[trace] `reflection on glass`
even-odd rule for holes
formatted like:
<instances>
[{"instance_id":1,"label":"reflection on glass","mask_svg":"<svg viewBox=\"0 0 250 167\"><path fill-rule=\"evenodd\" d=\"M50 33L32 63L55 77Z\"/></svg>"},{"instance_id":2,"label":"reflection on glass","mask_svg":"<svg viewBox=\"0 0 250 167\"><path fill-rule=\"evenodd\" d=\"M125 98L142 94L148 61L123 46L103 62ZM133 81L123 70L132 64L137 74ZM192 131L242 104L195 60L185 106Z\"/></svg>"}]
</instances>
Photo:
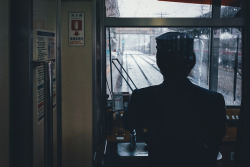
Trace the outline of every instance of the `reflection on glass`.
<instances>
[{"instance_id":1,"label":"reflection on glass","mask_svg":"<svg viewBox=\"0 0 250 167\"><path fill-rule=\"evenodd\" d=\"M209 35L210 29L200 29L199 32L199 34L195 36L194 43L194 50L196 57L196 64L189 76L189 78L195 84L208 89L209 87L208 79L209 77L209 52L210 40Z\"/></svg>"},{"instance_id":2,"label":"reflection on glass","mask_svg":"<svg viewBox=\"0 0 250 167\"><path fill-rule=\"evenodd\" d=\"M221 0L221 10L220 17L223 18L237 17L241 17L241 7L240 7L242 2L240 1L242 0Z\"/></svg>"},{"instance_id":3,"label":"reflection on glass","mask_svg":"<svg viewBox=\"0 0 250 167\"><path fill-rule=\"evenodd\" d=\"M224 96L227 105L240 105L241 101L241 94L242 96L241 88L242 76L241 72L242 52L241 45L242 47L241 40L241 29L233 28L223 28L219 29L220 34L219 37L219 49L218 70L218 92L222 93Z\"/></svg>"},{"instance_id":4,"label":"reflection on glass","mask_svg":"<svg viewBox=\"0 0 250 167\"><path fill-rule=\"evenodd\" d=\"M111 72L112 74L112 86L114 92L129 92L131 93L133 89L147 87L153 85L161 84L163 82L163 78L156 63L156 42L155 38L160 35L172 31L185 32L195 37L194 44L194 49L196 56L197 62L189 77L192 82L198 85L208 89L209 63L209 49L210 37L209 39L210 29L208 28L110 28L110 34L109 32L109 28L107 28L106 35L107 39L106 40L106 62L107 90L107 94L111 95L110 94L111 86ZM110 63L110 48L111 50L111 58L114 62Z\"/></svg>"},{"instance_id":5,"label":"reflection on glass","mask_svg":"<svg viewBox=\"0 0 250 167\"><path fill-rule=\"evenodd\" d=\"M205 4L203 0L200 1L200 4L189 3L171 2L166 1L150 0L106 0L106 16L109 17L155 17L159 18L174 17L189 17L210 18L211 16L212 7L211 3L209 4Z\"/></svg>"},{"instance_id":6,"label":"reflection on glass","mask_svg":"<svg viewBox=\"0 0 250 167\"><path fill-rule=\"evenodd\" d=\"M225 6L221 6L221 10L220 17L223 18L228 18L237 17L241 17L241 8L239 7Z\"/></svg>"}]
</instances>

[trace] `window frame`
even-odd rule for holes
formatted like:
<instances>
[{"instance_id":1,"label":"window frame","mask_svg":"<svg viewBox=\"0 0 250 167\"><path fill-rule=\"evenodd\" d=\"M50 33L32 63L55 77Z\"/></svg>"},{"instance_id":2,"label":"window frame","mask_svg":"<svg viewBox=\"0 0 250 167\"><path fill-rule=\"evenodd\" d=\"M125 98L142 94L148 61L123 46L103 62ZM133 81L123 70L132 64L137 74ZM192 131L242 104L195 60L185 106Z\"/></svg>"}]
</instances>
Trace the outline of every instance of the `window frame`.
<instances>
[{"instance_id":1,"label":"window frame","mask_svg":"<svg viewBox=\"0 0 250 167\"><path fill-rule=\"evenodd\" d=\"M193 27L205 27L211 29L210 38L211 36L211 41L210 46L213 46L213 40L214 30L226 27L231 28L239 28L243 29L244 25L244 20L242 17L238 18L220 18L221 0L212 0L212 18L125 18L107 17L106 14L105 0L103 0L101 4L102 8L100 11L103 18L103 30L101 36L102 40L102 44L106 46L106 28L111 27L138 27L142 28L151 27L184 27L188 28ZM214 52L213 47L210 47L210 51L209 58L210 61L209 66L210 71L209 72L209 90L217 91L218 79L213 79L218 77L218 68L216 69L213 68L213 64L217 63L213 53ZM102 66L105 67L106 65L106 56L102 55L104 65ZM239 107L241 106L235 105L227 105L227 107ZM105 47L101 53L106 53ZM106 79L106 73L105 76Z\"/></svg>"}]
</instances>

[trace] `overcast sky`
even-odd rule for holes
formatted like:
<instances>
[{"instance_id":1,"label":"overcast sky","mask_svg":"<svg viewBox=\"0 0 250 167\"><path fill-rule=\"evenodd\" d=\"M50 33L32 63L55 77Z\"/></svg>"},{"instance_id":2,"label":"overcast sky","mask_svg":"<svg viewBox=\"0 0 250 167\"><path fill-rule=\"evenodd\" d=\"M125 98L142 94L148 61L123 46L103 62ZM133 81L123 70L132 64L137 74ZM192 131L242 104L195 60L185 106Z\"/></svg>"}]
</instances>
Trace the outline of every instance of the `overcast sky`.
<instances>
[{"instance_id":1,"label":"overcast sky","mask_svg":"<svg viewBox=\"0 0 250 167\"><path fill-rule=\"evenodd\" d=\"M211 5L204 5L196 4L184 3L170 2L154 0L117 0L118 2L120 14L121 17L161 17L161 13L163 14L162 17L198 17L202 15L211 11L212 7Z\"/></svg>"}]
</instances>

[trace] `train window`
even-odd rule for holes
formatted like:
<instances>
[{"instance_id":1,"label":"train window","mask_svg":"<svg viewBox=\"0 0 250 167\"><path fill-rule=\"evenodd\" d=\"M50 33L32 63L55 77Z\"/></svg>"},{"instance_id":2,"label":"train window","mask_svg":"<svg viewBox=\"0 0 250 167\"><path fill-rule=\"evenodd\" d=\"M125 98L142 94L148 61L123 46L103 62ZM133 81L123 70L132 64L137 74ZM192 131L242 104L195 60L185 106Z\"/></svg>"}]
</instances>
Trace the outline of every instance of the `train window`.
<instances>
[{"instance_id":1,"label":"train window","mask_svg":"<svg viewBox=\"0 0 250 167\"><path fill-rule=\"evenodd\" d=\"M241 8L239 7L225 6L221 6L221 8L220 17L223 18L237 17L241 17Z\"/></svg>"},{"instance_id":2,"label":"train window","mask_svg":"<svg viewBox=\"0 0 250 167\"><path fill-rule=\"evenodd\" d=\"M241 0L221 0L221 4L222 4L221 8L220 17L223 18L239 17L242 17L241 9L240 5L241 7Z\"/></svg>"},{"instance_id":3,"label":"train window","mask_svg":"<svg viewBox=\"0 0 250 167\"><path fill-rule=\"evenodd\" d=\"M235 28L221 28L217 30L219 43L218 47L219 47L217 51L219 52L218 63L218 89L217 91L223 94L227 105L240 105L241 99L241 93L242 95L241 89L242 75L241 71L242 63L242 50L241 33L241 29Z\"/></svg>"},{"instance_id":4,"label":"train window","mask_svg":"<svg viewBox=\"0 0 250 167\"><path fill-rule=\"evenodd\" d=\"M107 73L107 93L110 94L110 87L115 92L132 92L132 90L158 84L160 84L163 80L162 76L156 64L156 59L155 55L156 51L156 46L155 37L162 33L166 31L165 28L107 28L107 43L107 64L107 69L106 71L111 73ZM110 70L110 66L111 62L113 64L111 72ZM110 52L111 56L112 61L110 61ZM109 36L110 38L110 44L109 41ZM113 87L111 84L112 81Z\"/></svg>"},{"instance_id":5,"label":"train window","mask_svg":"<svg viewBox=\"0 0 250 167\"><path fill-rule=\"evenodd\" d=\"M241 29L235 28L222 28L214 30L213 41L211 41L211 28L184 28L180 27L172 28L136 28L106 28L106 64L107 94L111 95L111 92L127 92L131 93L134 89L146 87L159 84L163 82L163 78L156 64L156 43L155 38L164 33L172 31L184 32L188 33L194 37L194 51L196 55L196 64L189 76L189 79L195 84L207 89L211 89L219 92L223 94L227 105L240 105L241 97ZM215 84L216 88L212 89ZM211 49L211 43L213 44Z\"/></svg>"},{"instance_id":6,"label":"train window","mask_svg":"<svg viewBox=\"0 0 250 167\"><path fill-rule=\"evenodd\" d=\"M109 17L149 17L153 18L182 17L211 18L212 14L211 15L212 9L212 1L210 0L198 0L194 3L184 3L188 1L183 0L179 0L179 2L176 0L141 0L106 0L106 16Z\"/></svg>"},{"instance_id":7,"label":"train window","mask_svg":"<svg viewBox=\"0 0 250 167\"><path fill-rule=\"evenodd\" d=\"M194 50L196 54L197 60L196 65L190 74L189 78L196 84L208 89L209 87L208 83L209 71L209 53L210 37L209 39L210 29L208 28L107 28L106 35L107 39L106 46L106 60L107 92L110 96L111 89L114 92L132 92L132 90L162 83L163 82L163 78L157 66L156 61L156 43L155 38L160 35L164 33L172 31L187 32L195 37L195 41ZM110 64L113 64L111 68Z\"/></svg>"}]
</instances>

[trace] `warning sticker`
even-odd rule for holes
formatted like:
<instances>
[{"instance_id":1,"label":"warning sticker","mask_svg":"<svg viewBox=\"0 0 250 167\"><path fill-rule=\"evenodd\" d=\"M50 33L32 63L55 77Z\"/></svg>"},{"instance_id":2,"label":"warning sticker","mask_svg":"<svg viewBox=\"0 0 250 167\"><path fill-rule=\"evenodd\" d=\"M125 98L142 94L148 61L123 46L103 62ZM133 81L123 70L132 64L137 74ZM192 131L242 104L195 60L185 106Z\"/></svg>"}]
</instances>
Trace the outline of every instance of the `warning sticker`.
<instances>
[{"instance_id":1,"label":"warning sticker","mask_svg":"<svg viewBox=\"0 0 250 167\"><path fill-rule=\"evenodd\" d=\"M74 46L83 46L84 44L84 13L69 13L69 45Z\"/></svg>"}]
</instances>

